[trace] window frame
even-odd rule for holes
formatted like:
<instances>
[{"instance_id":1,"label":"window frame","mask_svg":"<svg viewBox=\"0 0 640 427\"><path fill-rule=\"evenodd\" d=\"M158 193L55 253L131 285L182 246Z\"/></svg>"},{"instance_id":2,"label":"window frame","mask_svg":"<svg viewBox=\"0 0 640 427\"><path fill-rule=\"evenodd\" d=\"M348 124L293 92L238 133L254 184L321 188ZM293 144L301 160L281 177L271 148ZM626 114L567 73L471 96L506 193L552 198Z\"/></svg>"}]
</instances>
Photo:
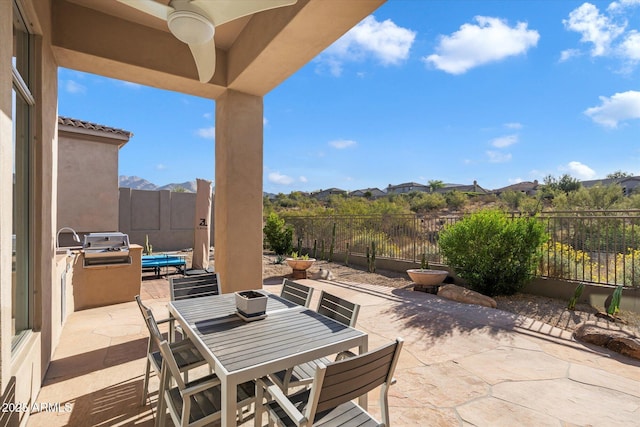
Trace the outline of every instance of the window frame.
<instances>
[{"instance_id":1,"label":"window frame","mask_svg":"<svg viewBox=\"0 0 640 427\"><path fill-rule=\"evenodd\" d=\"M16 354L34 330L35 314L35 247L34 243L35 217L34 207L35 183L34 177L35 167L34 156L35 152L34 139L36 100L32 93L35 64L35 40L34 33L30 32L25 13L20 0L13 0L14 26L16 22L20 21L21 31L27 36L23 46L16 50L16 58L20 55L27 55L12 62L12 88L15 93L15 99L12 106L12 120L14 128L13 154L13 160L16 164L14 172L18 180L18 167L25 167L26 171L20 172L20 179L25 181L21 187L26 190L21 207L26 215L21 219L27 223L19 228L25 230L23 238L25 248L18 254L16 245L16 272L19 268L23 271L20 283L16 274L16 289L20 286L24 287L25 297L18 302L17 297L12 297L12 311L26 309L24 317L24 327L19 330L13 328L12 332L11 349L12 355ZM23 140L18 144L17 128L19 124L17 118L19 114L25 114L21 128L24 133ZM15 206L12 210L12 227L16 226ZM24 156L24 163L19 166L17 161L19 156ZM18 96L26 110L21 112L19 107ZM24 258L19 265L18 256ZM17 316L12 316L14 323ZM16 43L14 32L13 42ZM20 70L24 71L25 75L21 74ZM18 149L23 151L18 155ZM15 185L12 192L16 191ZM14 193L14 204L16 198Z\"/></svg>"}]
</instances>

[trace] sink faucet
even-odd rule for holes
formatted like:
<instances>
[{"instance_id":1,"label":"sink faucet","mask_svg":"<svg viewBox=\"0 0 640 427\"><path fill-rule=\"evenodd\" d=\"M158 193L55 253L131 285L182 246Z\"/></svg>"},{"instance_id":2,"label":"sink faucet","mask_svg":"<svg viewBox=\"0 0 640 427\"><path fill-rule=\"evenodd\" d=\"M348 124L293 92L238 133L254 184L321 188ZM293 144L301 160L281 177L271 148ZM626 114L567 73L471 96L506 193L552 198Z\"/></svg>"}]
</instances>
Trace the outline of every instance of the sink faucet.
<instances>
[{"instance_id":1,"label":"sink faucet","mask_svg":"<svg viewBox=\"0 0 640 427\"><path fill-rule=\"evenodd\" d=\"M65 230L70 231L73 233L73 237L74 241L78 242L79 244L80 240L80 239L76 232L72 228L68 227L63 227L57 232L56 241L56 248L59 248L60 246L59 241L59 237L61 233L61 232Z\"/></svg>"}]
</instances>

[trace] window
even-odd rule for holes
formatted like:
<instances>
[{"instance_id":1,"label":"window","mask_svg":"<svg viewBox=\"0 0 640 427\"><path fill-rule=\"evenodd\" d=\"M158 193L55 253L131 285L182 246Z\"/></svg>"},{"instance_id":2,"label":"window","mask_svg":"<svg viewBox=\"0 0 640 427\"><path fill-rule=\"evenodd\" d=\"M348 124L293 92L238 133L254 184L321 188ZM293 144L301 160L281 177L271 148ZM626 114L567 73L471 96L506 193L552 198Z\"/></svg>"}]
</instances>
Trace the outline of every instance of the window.
<instances>
[{"instance_id":1,"label":"window","mask_svg":"<svg viewBox=\"0 0 640 427\"><path fill-rule=\"evenodd\" d=\"M12 347L14 349L32 326L33 288L31 260L31 216L30 201L32 197L31 177L31 128L34 100L30 89L32 61L32 42L18 5L14 2L12 71L13 75L12 98L13 146L13 202L12 225L13 242L12 257L12 330L13 334Z\"/></svg>"}]
</instances>

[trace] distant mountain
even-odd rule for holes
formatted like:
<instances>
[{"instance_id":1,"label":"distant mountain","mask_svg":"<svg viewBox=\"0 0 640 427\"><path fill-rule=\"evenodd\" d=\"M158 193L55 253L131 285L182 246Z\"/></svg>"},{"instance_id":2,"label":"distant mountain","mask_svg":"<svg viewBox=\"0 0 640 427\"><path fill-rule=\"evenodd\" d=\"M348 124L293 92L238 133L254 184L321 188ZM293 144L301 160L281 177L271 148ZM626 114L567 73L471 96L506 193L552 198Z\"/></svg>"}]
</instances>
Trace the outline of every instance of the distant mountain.
<instances>
[{"instance_id":1,"label":"distant mountain","mask_svg":"<svg viewBox=\"0 0 640 427\"><path fill-rule=\"evenodd\" d=\"M158 187L154 184L142 178L135 176L119 176L119 187L143 190L157 190Z\"/></svg>"},{"instance_id":2,"label":"distant mountain","mask_svg":"<svg viewBox=\"0 0 640 427\"><path fill-rule=\"evenodd\" d=\"M179 189L184 189L185 192L193 192L193 193L197 192L197 185L195 180L193 181L188 181L183 183L173 184L175 183L168 184L164 186L158 188L158 190L166 190L177 191L175 190L181 191L183 191Z\"/></svg>"},{"instance_id":3,"label":"distant mountain","mask_svg":"<svg viewBox=\"0 0 640 427\"><path fill-rule=\"evenodd\" d=\"M119 187L141 190L159 191L160 190L181 191L195 193L197 189L196 181L189 181L181 183L171 183L160 187L142 178L135 176L119 176Z\"/></svg>"}]
</instances>

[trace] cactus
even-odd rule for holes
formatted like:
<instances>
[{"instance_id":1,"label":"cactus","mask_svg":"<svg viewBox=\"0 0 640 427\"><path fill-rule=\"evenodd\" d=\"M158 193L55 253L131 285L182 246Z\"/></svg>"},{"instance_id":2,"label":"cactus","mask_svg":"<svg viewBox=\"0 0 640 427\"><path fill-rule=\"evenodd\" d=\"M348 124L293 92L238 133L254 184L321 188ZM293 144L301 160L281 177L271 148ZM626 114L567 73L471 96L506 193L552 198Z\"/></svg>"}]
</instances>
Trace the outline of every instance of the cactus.
<instances>
[{"instance_id":1,"label":"cactus","mask_svg":"<svg viewBox=\"0 0 640 427\"><path fill-rule=\"evenodd\" d=\"M334 221L333 225L331 242L330 246L329 255L328 261L331 262L333 261L333 255L335 246L336 232L336 225L337 225Z\"/></svg>"},{"instance_id":2,"label":"cactus","mask_svg":"<svg viewBox=\"0 0 640 427\"><path fill-rule=\"evenodd\" d=\"M302 253L302 238L299 237L297 243L297 253Z\"/></svg>"},{"instance_id":3,"label":"cactus","mask_svg":"<svg viewBox=\"0 0 640 427\"><path fill-rule=\"evenodd\" d=\"M370 249L367 245L366 250L366 256L367 270L370 271L371 262L370 257Z\"/></svg>"},{"instance_id":4,"label":"cactus","mask_svg":"<svg viewBox=\"0 0 640 427\"><path fill-rule=\"evenodd\" d=\"M612 299L610 304L607 310L607 312L610 316L614 316L619 312L621 296L622 296L623 285L618 285L612 294Z\"/></svg>"},{"instance_id":5,"label":"cactus","mask_svg":"<svg viewBox=\"0 0 640 427\"><path fill-rule=\"evenodd\" d=\"M424 252L422 253L421 264L421 269L429 269L429 265L426 257L426 253Z\"/></svg>"},{"instance_id":6,"label":"cactus","mask_svg":"<svg viewBox=\"0 0 640 427\"><path fill-rule=\"evenodd\" d=\"M349 246L349 242L347 242L346 245L345 263L345 266L349 267L349 255L350 251Z\"/></svg>"},{"instance_id":7,"label":"cactus","mask_svg":"<svg viewBox=\"0 0 640 427\"><path fill-rule=\"evenodd\" d=\"M371 246L371 263L370 272L375 273L376 269L375 263L376 261L376 248L375 243L376 242L372 241Z\"/></svg>"},{"instance_id":8,"label":"cactus","mask_svg":"<svg viewBox=\"0 0 640 427\"><path fill-rule=\"evenodd\" d=\"M322 240L321 241L321 259L324 260L325 258L325 243L324 239Z\"/></svg>"},{"instance_id":9,"label":"cactus","mask_svg":"<svg viewBox=\"0 0 640 427\"><path fill-rule=\"evenodd\" d=\"M575 306L578 300L582 294L584 289L585 284L583 283L579 283L574 292L574 294L569 301L567 308L569 310L575 310Z\"/></svg>"},{"instance_id":10,"label":"cactus","mask_svg":"<svg viewBox=\"0 0 640 427\"><path fill-rule=\"evenodd\" d=\"M314 239L313 252L313 257L317 259L317 239Z\"/></svg>"},{"instance_id":11,"label":"cactus","mask_svg":"<svg viewBox=\"0 0 640 427\"><path fill-rule=\"evenodd\" d=\"M152 245L149 244L149 240L148 235L145 235L145 244L143 250L145 255L151 255L153 250L153 249Z\"/></svg>"}]
</instances>

